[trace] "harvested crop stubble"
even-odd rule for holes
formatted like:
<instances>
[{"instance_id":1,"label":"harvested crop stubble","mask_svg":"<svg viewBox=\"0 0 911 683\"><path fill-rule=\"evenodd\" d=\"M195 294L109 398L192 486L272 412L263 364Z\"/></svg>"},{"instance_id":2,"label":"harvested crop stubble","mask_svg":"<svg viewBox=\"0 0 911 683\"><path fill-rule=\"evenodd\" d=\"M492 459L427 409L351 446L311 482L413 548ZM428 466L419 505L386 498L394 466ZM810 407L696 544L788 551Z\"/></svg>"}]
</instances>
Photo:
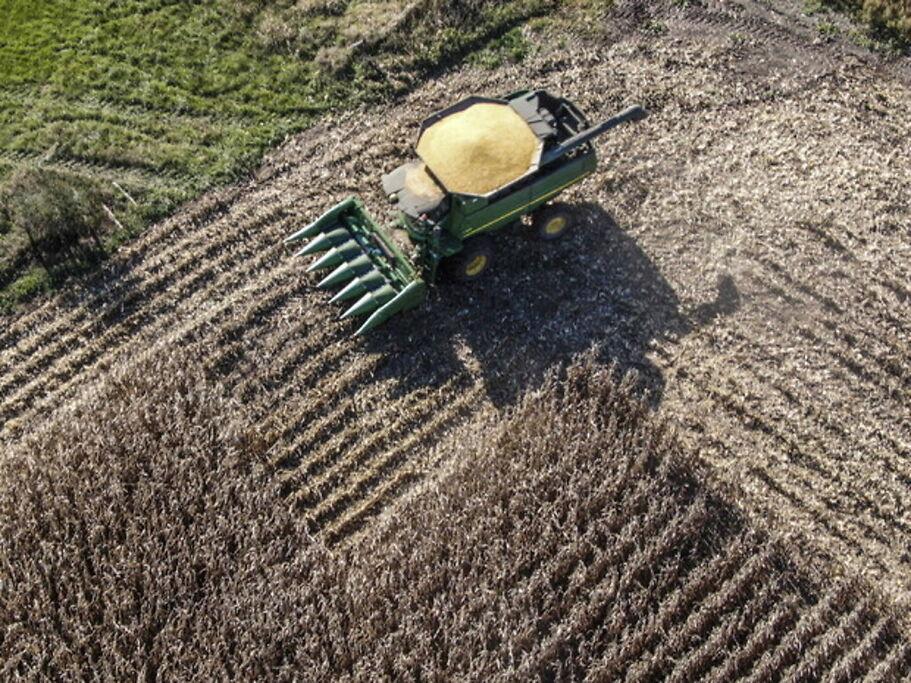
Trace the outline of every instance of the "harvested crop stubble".
<instances>
[{"instance_id":1,"label":"harvested crop stubble","mask_svg":"<svg viewBox=\"0 0 911 683\"><path fill-rule=\"evenodd\" d=\"M512 108L506 105L482 102L447 116L424 131L417 145L418 154L444 186L452 192L485 195L524 175L534 162L540 143L527 124Z\"/></svg>"},{"instance_id":2,"label":"harvested crop stubble","mask_svg":"<svg viewBox=\"0 0 911 683\"><path fill-rule=\"evenodd\" d=\"M63 413L23 444L0 478L0 564L11 580L0 583L0 659L5 677L106 678L373 680L406 678L611 679L622 678L725 681L751 674L762 680L805 672L854 679L877 667L886 681L909 673L909 655L888 616L845 583L820 591L791 569L775 549L742 528L725 503L703 491L670 438L609 370L587 361L570 368L563 380L554 375L490 433L479 430L448 453L457 469L429 485L357 542L333 551L303 532L260 463L267 449L242 407L200 371L196 357L147 355L131 366L120 365L90 399Z\"/></svg>"}]
</instances>

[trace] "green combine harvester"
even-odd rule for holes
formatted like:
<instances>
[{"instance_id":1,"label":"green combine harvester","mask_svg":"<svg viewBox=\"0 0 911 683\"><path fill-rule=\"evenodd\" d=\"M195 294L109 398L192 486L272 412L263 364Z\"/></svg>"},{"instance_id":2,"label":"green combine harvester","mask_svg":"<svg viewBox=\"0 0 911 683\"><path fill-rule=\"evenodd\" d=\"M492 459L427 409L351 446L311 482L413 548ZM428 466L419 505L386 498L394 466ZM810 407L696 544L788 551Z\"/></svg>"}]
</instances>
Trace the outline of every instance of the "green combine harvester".
<instances>
[{"instance_id":1,"label":"green combine harvester","mask_svg":"<svg viewBox=\"0 0 911 683\"><path fill-rule=\"evenodd\" d=\"M557 195L595 171L597 160L592 139L619 125L647 117L646 110L636 105L592 128L574 103L541 90L523 90L501 99L470 97L432 116L422 123L416 150L419 159L405 164L383 177L383 187L390 200L397 205L399 216L393 228L405 232L414 248L410 259L386 231L372 219L356 196L344 200L308 226L287 237L286 243L309 240L295 255L323 254L307 268L308 272L333 269L318 285L321 289L340 289L331 301L354 301L341 318L368 316L355 334L362 335L396 314L421 304L441 268L458 280L473 281L487 271L493 255L489 234L532 215L532 227L543 240L559 239L572 224L572 214L560 206L545 206Z\"/></svg>"}]
</instances>

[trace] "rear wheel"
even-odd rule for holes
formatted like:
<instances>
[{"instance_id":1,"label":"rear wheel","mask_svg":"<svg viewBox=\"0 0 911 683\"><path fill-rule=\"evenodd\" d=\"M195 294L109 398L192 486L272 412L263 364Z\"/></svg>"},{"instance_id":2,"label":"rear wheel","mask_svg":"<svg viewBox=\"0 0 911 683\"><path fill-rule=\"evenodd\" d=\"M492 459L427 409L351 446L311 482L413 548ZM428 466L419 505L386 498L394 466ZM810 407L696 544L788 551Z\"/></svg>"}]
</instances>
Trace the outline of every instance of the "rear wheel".
<instances>
[{"instance_id":1,"label":"rear wheel","mask_svg":"<svg viewBox=\"0 0 911 683\"><path fill-rule=\"evenodd\" d=\"M534 232L538 239L546 241L553 241L562 238L573 226L575 222L573 215L569 208L564 205L557 204L545 207L535 213L532 226Z\"/></svg>"},{"instance_id":2,"label":"rear wheel","mask_svg":"<svg viewBox=\"0 0 911 683\"><path fill-rule=\"evenodd\" d=\"M446 260L445 267L449 276L460 282L471 282L480 278L488 271L493 259L493 243L486 235L466 241L461 252Z\"/></svg>"}]
</instances>

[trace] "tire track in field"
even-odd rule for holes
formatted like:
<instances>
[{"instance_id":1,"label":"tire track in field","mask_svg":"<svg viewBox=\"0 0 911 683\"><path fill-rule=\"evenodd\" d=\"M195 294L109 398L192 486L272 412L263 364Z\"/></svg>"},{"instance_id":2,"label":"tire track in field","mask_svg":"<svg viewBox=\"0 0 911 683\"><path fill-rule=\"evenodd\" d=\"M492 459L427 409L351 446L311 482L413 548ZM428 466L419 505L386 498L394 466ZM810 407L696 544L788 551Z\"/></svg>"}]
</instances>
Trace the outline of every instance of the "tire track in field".
<instances>
[{"instance_id":1,"label":"tire track in field","mask_svg":"<svg viewBox=\"0 0 911 683\"><path fill-rule=\"evenodd\" d=\"M810 349L819 354L825 354L863 382L867 391L871 385L886 398L895 399L911 384L911 370L901 362L907 357L908 344L897 335L905 333L910 325L892 315L891 311L901 310L900 302L885 300L865 282L845 280L846 287L835 281L827 283L838 296L837 301L830 296L818 294L813 288L802 285L786 271L786 266L759 256L757 261L766 272L746 274L744 281L767 297L772 296L779 308L794 308L802 313L795 315L784 315L777 320L770 313L768 323L786 327L788 332L810 343ZM849 389L856 390L857 386L852 384ZM738 331L725 331L727 335Z\"/></svg>"},{"instance_id":2,"label":"tire track in field","mask_svg":"<svg viewBox=\"0 0 911 683\"><path fill-rule=\"evenodd\" d=\"M118 163L110 160L60 155L47 158L47 151L26 150L14 151L0 150L0 161L14 168L25 165L32 166L36 165L60 173L74 173L85 177L101 179L110 182L128 183L133 186L142 187L162 187L166 189L175 189L181 187L193 187L199 180L193 175L173 169L155 169L128 162Z\"/></svg>"},{"instance_id":3,"label":"tire track in field","mask_svg":"<svg viewBox=\"0 0 911 683\"><path fill-rule=\"evenodd\" d=\"M47 104L58 107L65 106L68 112L76 110L75 114L66 113L67 119L93 120L103 117L116 125L126 126L138 124L144 126L150 123L155 127L169 128L163 121L173 121L185 126L214 125L228 125L243 128L261 123L289 128L293 124L299 125L302 121L327 111L327 107L320 105L299 105L296 114L267 113L252 116L248 114L186 108L179 110L169 107L157 106L150 102L127 102L90 94L55 96L54 101L49 104L46 96L35 92L33 87L29 86L19 92L17 97L10 97L7 92L0 93L0 107L12 101L16 106L37 107Z\"/></svg>"},{"instance_id":4,"label":"tire track in field","mask_svg":"<svg viewBox=\"0 0 911 683\"><path fill-rule=\"evenodd\" d=\"M877 318L882 318L896 331L911 331L907 321L900 321L890 312L901 308L901 302L893 299L885 301L873 295L865 282L850 281L852 286L845 287L840 283L834 283L839 296L838 304L829 296L819 294L812 288L796 282L779 263L761 257L757 261L766 268L766 280L759 280L755 274L751 278L757 283L779 281L792 291L798 290L816 302L827 312L813 321L825 329L842 347L861 355L866 361L872 361L872 367L859 377L869 383L881 382L876 376L876 370L882 368L905 387L911 385L911 372L895 360L907 357L905 345L896 337L893 341L870 333L870 329L878 329ZM846 309L861 312L856 319L848 319L844 314ZM879 385L888 394L893 393L891 388ZM786 289L780 289L781 296L789 296ZM862 346L856 342L861 337L865 342ZM871 301L875 302L875 310L871 305Z\"/></svg>"}]
</instances>

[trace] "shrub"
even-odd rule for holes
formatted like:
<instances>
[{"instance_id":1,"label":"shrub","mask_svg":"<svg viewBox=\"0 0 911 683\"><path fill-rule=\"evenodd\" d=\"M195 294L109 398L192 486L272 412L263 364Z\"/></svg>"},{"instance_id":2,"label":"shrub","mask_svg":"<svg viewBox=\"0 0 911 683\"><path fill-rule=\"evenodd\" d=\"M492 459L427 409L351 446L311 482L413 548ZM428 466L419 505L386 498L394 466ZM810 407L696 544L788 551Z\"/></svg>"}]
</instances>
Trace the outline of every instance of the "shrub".
<instances>
[{"instance_id":1,"label":"shrub","mask_svg":"<svg viewBox=\"0 0 911 683\"><path fill-rule=\"evenodd\" d=\"M875 24L879 24L894 30L900 31L907 39L911 39L911 0L863 0L863 10L866 17Z\"/></svg>"},{"instance_id":2,"label":"shrub","mask_svg":"<svg viewBox=\"0 0 911 683\"><path fill-rule=\"evenodd\" d=\"M862 19L872 26L874 30L881 32L896 32L905 41L911 40L911 0L825 0L828 4L843 8L848 7L858 11Z\"/></svg>"},{"instance_id":3,"label":"shrub","mask_svg":"<svg viewBox=\"0 0 911 683\"><path fill-rule=\"evenodd\" d=\"M103 210L104 197L96 184L90 181L60 174L40 167L24 167L12 175L0 190L0 203L11 227L27 234L33 257L49 270L63 262L97 261L104 254L100 236L107 218Z\"/></svg>"}]
</instances>

